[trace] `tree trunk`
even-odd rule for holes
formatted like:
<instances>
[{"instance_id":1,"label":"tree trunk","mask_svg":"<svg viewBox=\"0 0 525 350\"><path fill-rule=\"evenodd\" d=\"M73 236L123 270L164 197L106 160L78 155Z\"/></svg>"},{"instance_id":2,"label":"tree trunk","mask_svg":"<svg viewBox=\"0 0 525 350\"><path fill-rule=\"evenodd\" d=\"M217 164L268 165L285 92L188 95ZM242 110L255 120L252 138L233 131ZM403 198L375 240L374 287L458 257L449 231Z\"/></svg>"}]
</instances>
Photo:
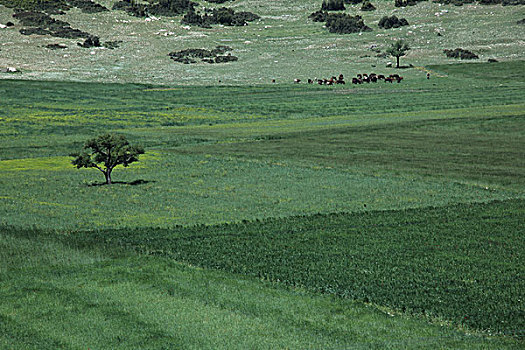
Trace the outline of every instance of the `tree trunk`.
<instances>
[{"instance_id":1,"label":"tree trunk","mask_svg":"<svg viewBox=\"0 0 525 350\"><path fill-rule=\"evenodd\" d=\"M400 56L396 56L397 62L396 68L399 68L399 64Z\"/></svg>"},{"instance_id":2,"label":"tree trunk","mask_svg":"<svg viewBox=\"0 0 525 350\"><path fill-rule=\"evenodd\" d=\"M106 184L110 185L111 183L111 171L109 170L105 172L104 173L106 180Z\"/></svg>"}]
</instances>

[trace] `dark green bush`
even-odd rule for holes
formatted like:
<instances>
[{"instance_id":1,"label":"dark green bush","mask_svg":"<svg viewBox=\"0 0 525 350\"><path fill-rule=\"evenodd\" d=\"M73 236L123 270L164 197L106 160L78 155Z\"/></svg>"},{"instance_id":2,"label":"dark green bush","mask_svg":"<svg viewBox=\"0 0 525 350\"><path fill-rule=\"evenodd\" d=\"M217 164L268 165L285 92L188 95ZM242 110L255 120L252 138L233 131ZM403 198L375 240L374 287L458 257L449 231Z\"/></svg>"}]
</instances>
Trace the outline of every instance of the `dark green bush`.
<instances>
[{"instance_id":1,"label":"dark green bush","mask_svg":"<svg viewBox=\"0 0 525 350\"><path fill-rule=\"evenodd\" d=\"M249 22L259 19L261 17L251 12L235 12L233 9L222 7L220 8L207 10L203 16L199 15L193 8L182 18L181 23L191 25L197 25L203 27L209 27L215 24L220 24L228 26L241 26L245 25Z\"/></svg>"},{"instance_id":2,"label":"dark green bush","mask_svg":"<svg viewBox=\"0 0 525 350\"><path fill-rule=\"evenodd\" d=\"M228 62L237 61L238 59L237 57L230 54L224 55L227 52L231 50L231 47L221 45L212 50L202 49L187 49L175 52L168 53L169 55L174 61L186 64L197 63L196 59L200 59L202 62L211 63L224 63Z\"/></svg>"},{"instance_id":3,"label":"dark green bush","mask_svg":"<svg viewBox=\"0 0 525 350\"><path fill-rule=\"evenodd\" d=\"M479 57L471 51L460 48L456 48L455 50L449 50L447 49L443 50L447 57L451 58L468 59L478 59Z\"/></svg>"},{"instance_id":4,"label":"dark green bush","mask_svg":"<svg viewBox=\"0 0 525 350\"><path fill-rule=\"evenodd\" d=\"M395 0L394 3L396 7L400 7L413 6L417 4L419 2L424 1L426 0Z\"/></svg>"},{"instance_id":5,"label":"dark green bush","mask_svg":"<svg viewBox=\"0 0 525 350\"><path fill-rule=\"evenodd\" d=\"M345 10L345 8L343 0L327 0L329 1L323 0L321 8L322 11L334 11Z\"/></svg>"},{"instance_id":6,"label":"dark green bush","mask_svg":"<svg viewBox=\"0 0 525 350\"><path fill-rule=\"evenodd\" d=\"M101 43L100 42L99 37L95 36L90 36L83 42L85 43L78 43L77 42L78 46L86 48L97 47L101 47Z\"/></svg>"},{"instance_id":7,"label":"dark green bush","mask_svg":"<svg viewBox=\"0 0 525 350\"><path fill-rule=\"evenodd\" d=\"M139 17L144 17L152 15L157 16L178 16L184 14L193 9L197 4L189 0L158 0L152 1L147 5L142 3L138 3L132 0L121 0L113 5L112 9L117 10L125 10L128 14Z\"/></svg>"},{"instance_id":8,"label":"dark green bush","mask_svg":"<svg viewBox=\"0 0 525 350\"><path fill-rule=\"evenodd\" d=\"M319 10L309 15L309 18L313 20L315 22L326 22L327 18L327 17L329 13L326 11Z\"/></svg>"},{"instance_id":9,"label":"dark green bush","mask_svg":"<svg viewBox=\"0 0 525 350\"><path fill-rule=\"evenodd\" d=\"M353 16L345 14L328 14L326 21L326 26L331 33L336 33L343 34L356 33L360 32L371 31L371 28L365 25L360 15Z\"/></svg>"},{"instance_id":10,"label":"dark green bush","mask_svg":"<svg viewBox=\"0 0 525 350\"><path fill-rule=\"evenodd\" d=\"M404 18L399 19L397 16L394 15L390 17L386 16L382 17L378 24L380 28L388 29L393 28L400 28L398 27L409 25L408 21Z\"/></svg>"},{"instance_id":11,"label":"dark green bush","mask_svg":"<svg viewBox=\"0 0 525 350\"><path fill-rule=\"evenodd\" d=\"M478 3L482 5L496 5L500 4L504 6L510 6L525 5L525 0L479 0ZM444 4L452 4L458 6L465 4L473 3L475 1L473 0L433 0L436 2Z\"/></svg>"},{"instance_id":12,"label":"dark green bush","mask_svg":"<svg viewBox=\"0 0 525 350\"><path fill-rule=\"evenodd\" d=\"M21 24L31 28L26 28L20 29L20 33L24 35L38 34L39 35L49 35L64 38L87 38L90 34L70 27L69 23L59 20L54 19L47 14L42 12L23 11L14 13L13 17L18 20Z\"/></svg>"},{"instance_id":13,"label":"dark green bush","mask_svg":"<svg viewBox=\"0 0 525 350\"><path fill-rule=\"evenodd\" d=\"M78 8L85 13L94 13L108 11L107 8L90 0L0 0L0 4L1 4L7 7L21 9L27 11L34 11L43 12L49 14L62 14L74 7Z\"/></svg>"},{"instance_id":14,"label":"dark green bush","mask_svg":"<svg viewBox=\"0 0 525 350\"><path fill-rule=\"evenodd\" d=\"M368 1L363 2L361 9L361 11L372 11L376 10L376 7L371 3L367 0Z\"/></svg>"}]
</instances>

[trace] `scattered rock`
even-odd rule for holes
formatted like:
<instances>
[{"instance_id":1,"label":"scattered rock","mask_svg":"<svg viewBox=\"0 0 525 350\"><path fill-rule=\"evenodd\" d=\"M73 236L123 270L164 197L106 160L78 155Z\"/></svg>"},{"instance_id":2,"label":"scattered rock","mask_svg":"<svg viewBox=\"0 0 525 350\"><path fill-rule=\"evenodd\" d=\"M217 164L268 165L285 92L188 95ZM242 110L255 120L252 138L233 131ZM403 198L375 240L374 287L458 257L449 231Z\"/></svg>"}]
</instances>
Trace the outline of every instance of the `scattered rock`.
<instances>
[{"instance_id":1,"label":"scattered rock","mask_svg":"<svg viewBox=\"0 0 525 350\"><path fill-rule=\"evenodd\" d=\"M20 71L17 68L13 67L7 67L2 69L1 68L0 72L5 73L16 73Z\"/></svg>"}]
</instances>

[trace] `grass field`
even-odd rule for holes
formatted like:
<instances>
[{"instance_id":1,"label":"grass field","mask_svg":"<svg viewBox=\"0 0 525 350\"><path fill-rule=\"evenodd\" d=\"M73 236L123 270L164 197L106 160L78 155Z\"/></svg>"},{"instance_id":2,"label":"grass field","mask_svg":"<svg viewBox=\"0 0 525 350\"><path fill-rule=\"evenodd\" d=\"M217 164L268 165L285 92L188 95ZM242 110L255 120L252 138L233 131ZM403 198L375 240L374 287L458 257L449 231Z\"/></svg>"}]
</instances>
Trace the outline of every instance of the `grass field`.
<instances>
[{"instance_id":1,"label":"grass field","mask_svg":"<svg viewBox=\"0 0 525 350\"><path fill-rule=\"evenodd\" d=\"M524 123L523 92L522 62L489 64L495 76L513 76L508 79L492 79L480 74L483 65L433 66L448 77L396 86L337 87L329 90L311 86L193 87L164 88L147 85L57 83L3 80L0 84L3 93L0 174L2 232L0 253L2 288L2 348L161 348L166 347L207 348L518 348L522 345L523 311L523 219ZM118 131L147 147L142 160L128 169L116 169L113 186L98 186L104 178L96 171L74 169L67 154L81 147L84 140L105 130ZM387 105L378 103L385 94L394 97Z\"/></svg>"},{"instance_id":2,"label":"grass field","mask_svg":"<svg viewBox=\"0 0 525 350\"><path fill-rule=\"evenodd\" d=\"M15 75L0 72L0 349L386 349L523 349L525 329L524 276L525 126L525 65L521 27L515 22L525 16L523 6L441 5L431 2L395 9L391 1L374 1L378 11L361 14L373 32L339 36L306 18L322 1L269 1L236 0L226 5L260 14L263 19L244 27L182 28L178 18L147 21L118 12L83 15L77 8L59 17L105 40L124 40L115 50L79 48L74 40L18 34L18 27L0 30L0 66L14 66L23 70ZM104 185L100 171L73 168L70 154L80 149L86 140L107 131L120 133L145 146L146 154L128 168L116 168L111 186ZM181 65L168 60L167 52L194 47L210 48L220 44L230 45L239 61L223 65ZM297 77L303 79L344 73L346 77L367 72L403 74L403 83L324 86L290 83ZM398 36L408 38L413 48L401 63L414 67L398 70L384 67L391 58L379 58L369 47L375 43L381 51ZM459 63L444 56L442 48L470 48L482 58L476 63ZM377 20L394 12L412 25L392 30L377 29ZM11 20L12 10L0 6L0 24ZM65 43L69 49L53 51L43 48L47 43ZM350 6L346 13L359 14L358 6ZM164 28L174 35L158 35ZM109 7L114 1L100 0Z\"/></svg>"}]
</instances>

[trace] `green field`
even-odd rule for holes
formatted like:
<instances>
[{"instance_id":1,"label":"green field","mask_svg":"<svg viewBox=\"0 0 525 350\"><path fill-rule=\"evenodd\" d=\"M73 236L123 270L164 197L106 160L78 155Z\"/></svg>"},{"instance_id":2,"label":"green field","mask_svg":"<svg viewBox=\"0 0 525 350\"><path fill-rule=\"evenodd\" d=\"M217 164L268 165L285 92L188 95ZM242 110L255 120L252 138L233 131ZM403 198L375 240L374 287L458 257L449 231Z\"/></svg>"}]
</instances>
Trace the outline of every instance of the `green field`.
<instances>
[{"instance_id":1,"label":"green field","mask_svg":"<svg viewBox=\"0 0 525 350\"><path fill-rule=\"evenodd\" d=\"M260 14L262 19L243 27L184 28L176 17L150 21L118 11L87 14L74 9L56 17L106 40L123 40L118 49L83 49L72 39L20 35L18 26L0 29L0 66L17 66L21 73L0 73L0 349L520 349L524 347L525 291L525 59L520 21L525 15L524 6L446 5L426 1L404 8L395 8L392 1L375 1L376 12L359 12L360 5L347 5L349 14L361 14L373 31L349 35L332 34L308 17L322 1L273 1L235 0L224 5ZM86 140L108 131L122 134L147 150L138 163L115 169L110 187L98 170L74 168L70 154L79 151ZM166 53L187 48L208 48L228 44L239 61L221 65L174 63ZM382 51L399 36L408 39L413 49L401 60L407 69L385 68L391 57L378 57L370 47L373 43ZM351 75L374 71L380 74L401 73L405 78L401 84L348 84ZM344 72L347 85L325 86L292 83L294 78L327 77ZM474 64L446 58L441 49L458 47L472 50L481 56ZM387 30L376 28L380 17L394 13L409 20L410 26ZM0 24L11 20L12 9L0 5ZM65 43L69 49L52 51L44 47L50 43ZM116 1L99 0L109 7ZM222 6L201 1L202 6Z\"/></svg>"},{"instance_id":2,"label":"green field","mask_svg":"<svg viewBox=\"0 0 525 350\"><path fill-rule=\"evenodd\" d=\"M148 85L2 81L0 169L2 240L0 249L2 289L2 348L174 348L436 348L513 348L522 346L523 314L523 250L525 129L523 76L501 81L478 75L480 64L431 67L450 76L430 83L423 81L394 86L335 87L327 90L316 86L194 87L161 88ZM75 170L67 154L80 148L84 140L105 130L114 130L147 147L142 160L128 169L117 169L112 186L97 186L104 180L97 170ZM489 64L499 76L523 71L523 62ZM387 105L378 103L385 95L392 96Z\"/></svg>"}]
</instances>

